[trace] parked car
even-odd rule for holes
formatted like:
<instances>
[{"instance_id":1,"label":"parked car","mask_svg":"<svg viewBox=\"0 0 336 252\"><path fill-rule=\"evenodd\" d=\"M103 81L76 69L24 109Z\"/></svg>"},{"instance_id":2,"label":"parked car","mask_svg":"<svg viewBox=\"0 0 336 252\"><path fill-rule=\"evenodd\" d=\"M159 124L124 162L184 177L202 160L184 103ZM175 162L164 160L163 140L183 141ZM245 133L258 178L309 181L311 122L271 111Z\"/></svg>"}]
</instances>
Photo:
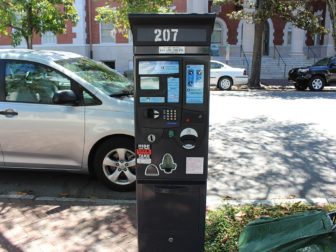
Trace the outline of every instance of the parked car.
<instances>
[{"instance_id":1,"label":"parked car","mask_svg":"<svg viewBox=\"0 0 336 252\"><path fill-rule=\"evenodd\" d=\"M234 85L238 85L247 84L248 82L248 76L246 70L242 68L235 68L221 62L213 60L211 60L210 65L210 85L215 86L220 89L223 90L230 90L233 84Z\"/></svg>"},{"instance_id":2,"label":"parked car","mask_svg":"<svg viewBox=\"0 0 336 252\"><path fill-rule=\"evenodd\" d=\"M133 84L120 74L102 64L76 54L67 52L23 50L0 50L0 167L10 169L60 170L95 174L99 179L115 190L133 190L135 183L134 124L133 118L134 104L131 95L133 91Z\"/></svg>"},{"instance_id":3,"label":"parked car","mask_svg":"<svg viewBox=\"0 0 336 252\"><path fill-rule=\"evenodd\" d=\"M319 91L323 90L324 86L330 85L334 82L336 82L336 56L332 57L324 58L314 64L313 66L296 68L291 69L288 74L288 79L294 82L293 84L297 90L302 91L307 89L308 86L311 91Z\"/></svg>"}]
</instances>

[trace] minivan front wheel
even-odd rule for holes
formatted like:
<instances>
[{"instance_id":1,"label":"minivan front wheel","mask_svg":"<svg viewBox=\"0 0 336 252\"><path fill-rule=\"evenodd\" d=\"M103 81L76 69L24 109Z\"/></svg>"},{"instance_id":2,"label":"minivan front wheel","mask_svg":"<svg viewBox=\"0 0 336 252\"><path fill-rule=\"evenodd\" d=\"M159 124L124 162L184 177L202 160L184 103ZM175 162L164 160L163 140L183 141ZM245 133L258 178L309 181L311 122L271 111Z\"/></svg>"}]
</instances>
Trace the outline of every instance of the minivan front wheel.
<instances>
[{"instance_id":1,"label":"minivan front wheel","mask_svg":"<svg viewBox=\"0 0 336 252\"><path fill-rule=\"evenodd\" d=\"M136 178L135 171L135 162L134 143L131 139L127 138L112 138L102 143L98 148L95 154L93 163L95 171L97 177L111 188L118 191L130 191L135 189L135 182Z\"/></svg>"}]
</instances>

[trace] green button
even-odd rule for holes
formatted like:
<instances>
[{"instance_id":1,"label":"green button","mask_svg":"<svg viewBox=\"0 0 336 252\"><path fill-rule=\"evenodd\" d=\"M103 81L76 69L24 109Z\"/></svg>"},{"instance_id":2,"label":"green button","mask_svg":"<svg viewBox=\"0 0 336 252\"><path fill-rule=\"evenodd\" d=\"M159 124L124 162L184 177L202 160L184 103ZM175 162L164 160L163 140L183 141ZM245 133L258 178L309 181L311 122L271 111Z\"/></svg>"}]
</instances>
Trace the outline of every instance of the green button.
<instances>
[{"instance_id":1,"label":"green button","mask_svg":"<svg viewBox=\"0 0 336 252\"><path fill-rule=\"evenodd\" d=\"M169 138L171 138L175 136L175 132L173 130L169 130L168 133Z\"/></svg>"}]
</instances>

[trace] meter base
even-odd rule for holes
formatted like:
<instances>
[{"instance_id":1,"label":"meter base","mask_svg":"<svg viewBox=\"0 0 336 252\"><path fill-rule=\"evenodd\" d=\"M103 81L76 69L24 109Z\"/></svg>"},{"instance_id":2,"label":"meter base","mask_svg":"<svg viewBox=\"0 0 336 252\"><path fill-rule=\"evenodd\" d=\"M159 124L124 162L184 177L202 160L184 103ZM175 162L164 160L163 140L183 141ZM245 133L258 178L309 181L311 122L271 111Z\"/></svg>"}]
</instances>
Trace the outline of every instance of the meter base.
<instances>
[{"instance_id":1,"label":"meter base","mask_svg":"<svg viewBox=\"0 0 336 252\"><path fill-rule=\"evenodd\" d=\"M204 248L205 208L206 208L206 182L191 183L189 182L169 183L137 182L137 195L138 239L139 252L154 252L161 251L184 252L202 252Z\"/></svg>"}]
</instances>

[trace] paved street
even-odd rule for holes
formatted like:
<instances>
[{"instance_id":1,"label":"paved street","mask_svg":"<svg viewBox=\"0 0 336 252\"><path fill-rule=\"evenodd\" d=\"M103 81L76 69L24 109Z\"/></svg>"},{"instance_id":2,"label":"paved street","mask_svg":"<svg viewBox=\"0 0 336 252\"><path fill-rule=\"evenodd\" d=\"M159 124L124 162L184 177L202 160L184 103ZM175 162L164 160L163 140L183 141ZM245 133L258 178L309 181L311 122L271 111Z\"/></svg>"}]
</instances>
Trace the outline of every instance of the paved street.
<instances>
[{"instance_id":1,"label":"paved street","mask_svg":"<svg viewBox=\"0 0 336 252\"><path fill-rule=\"evenodd\" d=\"M257 91L255 92L213 92L211 97L209 165L208 195L238 199L309 198L336 196L336 119L332 111L336 104L336 92L319 92L273 91L263 92Z\"/></svg>"},{"instance_id":2,"label":"paved street","mask_svg":"<svg viewBox=\"0 0 336 252\"><path fill-rule=\"evenodd\" d=\"M301 197L305 198L320 197L336 197L336 190L334 183L336 176L336 120L332 112L336 105L336 92L299 92L291 91L233 91L229 92L211 91L211 98L209 160L208 196L231 197L235 199L267 199ZM40 196L124 200L134 200L135 196L133 192L123 193L111 191L89 176L65 173L26 172L0 171L0 195L22 193Z\"/></svg>"}]
</instances>

